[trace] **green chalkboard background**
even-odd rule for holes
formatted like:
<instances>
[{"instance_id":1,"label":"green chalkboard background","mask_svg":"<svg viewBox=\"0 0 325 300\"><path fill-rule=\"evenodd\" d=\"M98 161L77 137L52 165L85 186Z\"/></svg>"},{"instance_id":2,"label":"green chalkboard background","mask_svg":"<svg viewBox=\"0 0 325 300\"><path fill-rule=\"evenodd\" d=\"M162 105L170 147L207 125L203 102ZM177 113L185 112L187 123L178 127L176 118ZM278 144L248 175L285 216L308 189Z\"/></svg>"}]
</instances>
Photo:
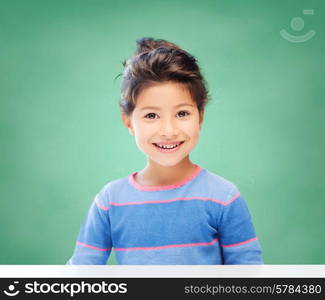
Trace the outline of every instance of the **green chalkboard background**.
<instances>
[{"instance_id":1,"label":"green chalkboard background","mask_svg":"<svg viewBox=\"0 0 325 300\"><path fill-rule=\"evenodd\" d=\"M208 83L212 101L207 107L206 116L199 144L192 154L193 161L235 183L248 203L263 250L265 264L325 264L325 186L324 182L325 124L325 34L324 1L307 0L303 1L219 1L215 0L187 1L166 0L162 1L100 1L0 0L0 7L0 177L0 264L64 264L71 256L79 229L94 196L104 184L111 180L125 176L144 167L145 158L121 123L118 106L120 78L113 80L122 70L122 61L134 51L136 38L148 36L170 40L196 56ZM279 34L283 29L302 42L290 41ZM307 41L301 41L312 29L316 34ZM113 254L108 263L116 264Z\"/></svg>"}]
</instances>

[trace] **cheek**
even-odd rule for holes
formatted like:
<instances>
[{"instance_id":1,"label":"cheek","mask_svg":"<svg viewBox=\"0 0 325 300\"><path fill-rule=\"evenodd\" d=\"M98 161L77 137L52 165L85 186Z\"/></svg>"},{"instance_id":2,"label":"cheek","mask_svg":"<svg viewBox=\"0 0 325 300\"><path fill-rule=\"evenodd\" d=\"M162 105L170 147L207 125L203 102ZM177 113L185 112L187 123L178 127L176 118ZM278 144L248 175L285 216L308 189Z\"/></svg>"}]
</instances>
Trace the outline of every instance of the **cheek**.
<instances>
[{"instance_id":1,"label":"cheek","mask_svg":"<svg viewBox=\"0 0 325 300\"><path fill-rule=\"evenodd\" d=\"M183 125L182 130L190 139L195 140L199 138L200 132L200 127L198 122L196 123L192 123L184 124L184 127Z\"/></svg>"},{"instance_id":2,"label":"cheek","mask_svg":"<svg viewBox=\"0 0 325 300\"><path fill-rule=\"evenodd\" d=\"M148 124L143 124L139 123L134 125L136 126L134 128L135 134L135 138L137 142L137 144L144 144L148 142L154 133L153 126L148 126Z\"/></svg>"}]
</instances>

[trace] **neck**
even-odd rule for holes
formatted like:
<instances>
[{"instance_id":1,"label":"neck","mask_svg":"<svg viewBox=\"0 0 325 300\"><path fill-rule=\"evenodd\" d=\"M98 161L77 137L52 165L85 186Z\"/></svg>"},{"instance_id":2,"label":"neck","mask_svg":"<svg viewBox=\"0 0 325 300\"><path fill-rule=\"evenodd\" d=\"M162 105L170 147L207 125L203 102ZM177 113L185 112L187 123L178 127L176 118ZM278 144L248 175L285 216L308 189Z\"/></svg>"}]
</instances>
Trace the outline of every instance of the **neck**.
<instances>
[{"instance_id":1,"label":"neck","mask_svg":"<svg viewBox=\"0 0 325 300\"><path fill-rule=\"evenodd\" d=\"M153 186L170 185L178 183L184 180L192 175L196 171L197 166L190 161L189 157L187 157L176 165L170 166L164 166L160 165L149 159L145 168L141 171L137 173L136 180L139 184L149 186Z\"/></svg>"}]
</instances>

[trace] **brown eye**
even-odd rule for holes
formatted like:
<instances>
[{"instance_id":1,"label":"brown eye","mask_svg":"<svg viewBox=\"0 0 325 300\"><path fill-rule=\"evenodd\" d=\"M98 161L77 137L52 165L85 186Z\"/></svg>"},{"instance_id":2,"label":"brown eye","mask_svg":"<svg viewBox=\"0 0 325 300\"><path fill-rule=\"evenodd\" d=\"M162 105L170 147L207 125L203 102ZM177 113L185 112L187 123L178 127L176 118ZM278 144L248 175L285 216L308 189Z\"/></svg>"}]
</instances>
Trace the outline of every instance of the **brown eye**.
<instances>
[{"instance_id":1,"label":"brown eye","mask_svg":"<svg viewBox=\"0 0 325 300\"><path fill-rule=\"evenodd\" d=\"M155 119L157 115L154 113L148 113L149 114L145 115L145 118L150 119Z\"/></svg>"},{"instance_id":2,"label":"brown eye","mask_svg":"<svg viewBox=\"0 0 325 300\"><path fill-rule=\"evenodd\" d=\"M190 114L186 111L180 111L179 113L178 111L178 115L177 113L178 117L180 117L182 118L188 116Z\"/></svg>"}]
</instances>

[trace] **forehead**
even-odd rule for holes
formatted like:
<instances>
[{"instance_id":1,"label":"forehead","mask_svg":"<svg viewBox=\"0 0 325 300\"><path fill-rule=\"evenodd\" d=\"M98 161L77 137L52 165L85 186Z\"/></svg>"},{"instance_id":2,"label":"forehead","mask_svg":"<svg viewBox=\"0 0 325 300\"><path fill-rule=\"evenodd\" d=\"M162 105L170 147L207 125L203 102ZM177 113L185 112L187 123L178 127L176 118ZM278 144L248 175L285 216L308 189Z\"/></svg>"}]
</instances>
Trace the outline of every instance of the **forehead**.
<instances>
[{"instance_id":1,"label":"forehead","mask_svg":"<svg viewBox=\"0 0 325 300\"><path fill-rule=\"evenodd\" d=\"M158 106L156 107L165 106L176 106L181 103L191 104L191 105L195 104L190 94L184 85L178 83L170 82L162 83L156 84L152 86L144 88L139 94L136 101L136 107L140 108L146 106Z\"/></svg>"}]
</instances>

